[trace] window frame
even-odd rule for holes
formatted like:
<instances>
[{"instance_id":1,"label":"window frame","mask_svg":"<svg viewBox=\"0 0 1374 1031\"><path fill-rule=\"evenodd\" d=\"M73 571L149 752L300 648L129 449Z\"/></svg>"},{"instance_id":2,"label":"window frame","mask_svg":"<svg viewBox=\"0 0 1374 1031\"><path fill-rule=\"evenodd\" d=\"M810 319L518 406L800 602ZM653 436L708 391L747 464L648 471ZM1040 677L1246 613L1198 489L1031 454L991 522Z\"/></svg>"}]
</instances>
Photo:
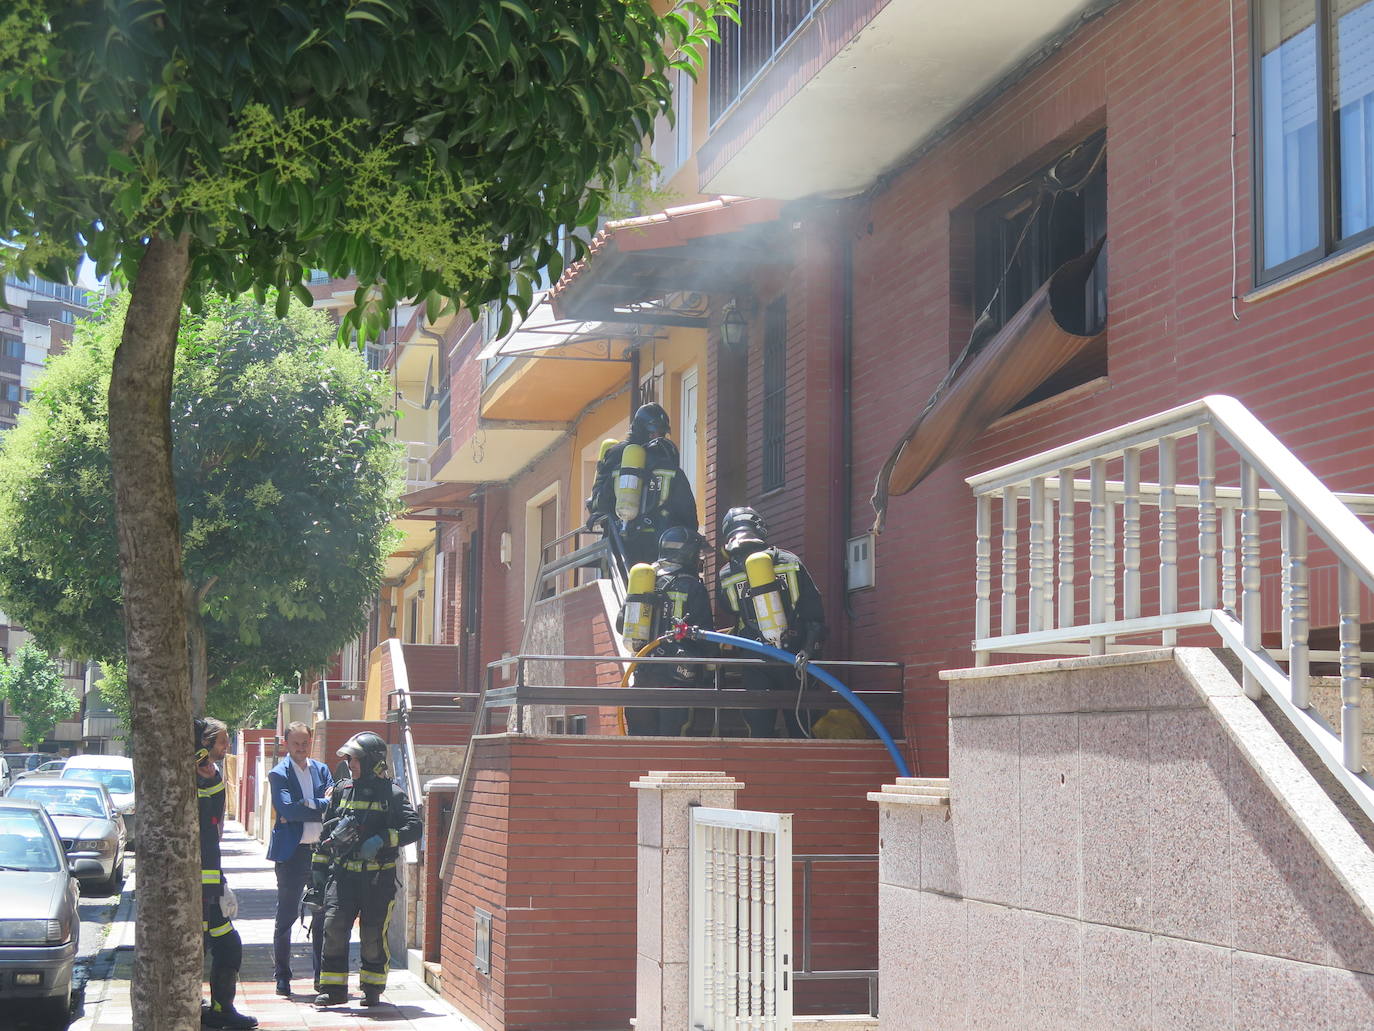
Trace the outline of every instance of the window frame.
<instances>
[{"instance_id":1,"label":"window frame","mask_svg":"<svg viewBox=\"0 0 1374 1031\"><path fill-rule=\"evenodd\" d=\"M1270 268L1264 266L1265 233L1264 214L1265 189L1261 59L1261 8L1266 0L1250 0L1251 152L1251 248L1252 282L1255 287L1264 286L1283 279L1332 257L1374 242L1374 223L1348 237L1341 238L1337 226L1340 170L1337 166L1334 121L1340 114L1333 106L1332 32L1333 26L1331 0L1309 0L1315 7L1317 83L1318 197L1318 216L1319 237L1317 245Z\"/></svg>"}]
</instances>

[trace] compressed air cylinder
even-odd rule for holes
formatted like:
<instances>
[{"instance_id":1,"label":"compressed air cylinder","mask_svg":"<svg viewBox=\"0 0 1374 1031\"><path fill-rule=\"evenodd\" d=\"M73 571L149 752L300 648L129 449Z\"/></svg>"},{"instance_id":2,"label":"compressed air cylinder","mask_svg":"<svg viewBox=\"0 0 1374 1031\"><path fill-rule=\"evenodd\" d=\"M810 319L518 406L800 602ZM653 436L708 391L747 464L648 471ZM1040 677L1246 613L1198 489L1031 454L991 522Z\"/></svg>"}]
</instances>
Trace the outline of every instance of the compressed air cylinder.
<instances>
[{"instance_id":1,"label":"compressed air cylinder","mask_svg":"<svg viewBox=\"0 0 1374 1031\"><path fill-rule=\"evenodd\" d=\"M631 567L628 578L622 633L627 647L632 651L637 651L653 638L653 621L656 596L654 592L656 576L653 566L646 563L640 563Z\"/></svg>"},{"instance_id":2,"label":"compressed air cylinder","mask_svg":"<svg viewBox=\"0 0 1374 1031\"><path fill-rule=\"evenodd\" d=\"M621 463L615 486L615 514L618 519L627 522L637 517L640 513L645 472L644 468L646 459L644 448L637 444L626 444L621 453Z\"/></svg>"},{"instance_id":3,"label":"compressed air cylinder","mask_svg":"<svg viewBox=\"0 0 1374 1031\"><path fill-rule=\"evenodd\" d=\"M746 574L750 587L750 597L760 632L764 640L775 647L780 647L782 639L788 628L788 623L781 592L781 586L776 577L772 557L767 551L751 554L745 561Z\"/></svg>"},{"instance_id":4,"label":"compressed air cylinder","mask_svg":"<svg viewBox=\"0 0 1374 1031\"><path fill-rule=\"evenodd\" d=\"M613 438L606 438L601 443L598 454L598 461L604 459L608 451L620 442Z\"/></svg>"}]
</instances>

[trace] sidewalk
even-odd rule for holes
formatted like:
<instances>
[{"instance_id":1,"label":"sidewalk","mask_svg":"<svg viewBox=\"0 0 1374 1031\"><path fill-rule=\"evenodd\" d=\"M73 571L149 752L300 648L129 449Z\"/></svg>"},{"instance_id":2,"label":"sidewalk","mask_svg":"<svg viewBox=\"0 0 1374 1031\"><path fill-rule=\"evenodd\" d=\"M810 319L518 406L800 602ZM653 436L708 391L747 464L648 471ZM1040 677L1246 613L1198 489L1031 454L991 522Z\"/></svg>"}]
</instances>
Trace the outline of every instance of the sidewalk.
<instances>
[{"instance_id":1,"label":"sidewalk","mask_svg":"<svg viewBox=\"0 0 1374 1031\"><path fill-rule=\"evenodd\" d=\"M299 926L295 928L292 966L294 995L288 999L275 995L272 950L276 890L274 870L257 841L245 835L237 823L228 823L223 837L222 850L225 873L240 902L240 913L233 921L243 940L244 954L237 1008L258 1018L264 1031L350 1031L380 1027L393 1031L477 1031L481 1029L440 999L407 969L391 969L381 1007L363 1008L357 986L357 933L355 927L351 961L350 1002L320 1011L313 1004L310 951ZM102 959L93 964L82 1015L68 1031L128 1031L132 1023L129 986L133 965L134 915L130 897L137 892L134 872L135 893L127 893L116 914Z\"/></svg>"}]
</instances>

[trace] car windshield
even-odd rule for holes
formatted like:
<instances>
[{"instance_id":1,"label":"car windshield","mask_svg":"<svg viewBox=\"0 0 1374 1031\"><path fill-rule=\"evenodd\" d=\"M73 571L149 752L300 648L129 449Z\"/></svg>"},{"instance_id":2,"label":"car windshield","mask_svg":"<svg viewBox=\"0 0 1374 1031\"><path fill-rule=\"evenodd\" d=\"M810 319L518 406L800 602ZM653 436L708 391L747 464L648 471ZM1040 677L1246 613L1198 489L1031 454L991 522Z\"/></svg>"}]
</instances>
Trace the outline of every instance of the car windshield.
<instances>
[{"instance_id":1,"label":"car windshield","mask_svg":"<svg viewBox=\"0 0 1374 1031\"><path fill-rule=\"evenodd\" d=\"M103 796L98 788L89 788L67 784L38 784L22 781L13 786L8 797L32 799L39 802L53 815L85 816L97 818L108 817Z\"/></svg>"},{"instance_id":2,"label":"car windshield","mask_svg":"<svg viewBox=\"0 0 1374 1031\"><path fill-rule=\"evenodd\" d=\"M131 772L122 770L84 767L72 768L68 767L63 770L63 779L92 782L104 784L111 793L133 793L133 778Z\"/></svg>"},{"instance_id":3,"label":"car windshield","mask_svg":"<svg viewBox=\"0 0 1374 1031\"><path fill-rule=\"evenodd\" d=\"M36 811L20 809L0 809L0 873L11 870L52 872L61 869L61 851L41 815Z\"/></svg>"}]
</instances>

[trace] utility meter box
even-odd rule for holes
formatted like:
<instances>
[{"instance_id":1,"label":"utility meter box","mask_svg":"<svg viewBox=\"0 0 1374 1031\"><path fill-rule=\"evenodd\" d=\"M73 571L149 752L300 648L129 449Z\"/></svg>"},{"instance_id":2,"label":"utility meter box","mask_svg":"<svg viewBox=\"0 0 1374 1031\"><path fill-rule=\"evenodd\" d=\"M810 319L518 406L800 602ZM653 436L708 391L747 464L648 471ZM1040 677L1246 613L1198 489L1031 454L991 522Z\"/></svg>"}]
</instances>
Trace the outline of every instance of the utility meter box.
<instances>
[{"instance_id":1,"label":"utility meter box","mask_svg":"<svg viewBox=\"0 0 1374 1031\"><path fill-rule=\"evenodd\" d=\"M875 583L875 561L876 539L874 534L871 533L852 538L847 543L846 571L847 575L847 590L851 591L873 587Z\"/></svg>"},{"instance_id":2,"label":"utility meter box","mask_svg":"<svg viewBox=\"0 0 1374 1031\"><path fill-rule=\"evenodd\" d=\"M308 694L284 693L279 696L278 703L277 734L279 738L284 738L288 725L293 722L301 722L313 728L314 722L314 701L312 696Z\"/></svg>"}]
</instances>

